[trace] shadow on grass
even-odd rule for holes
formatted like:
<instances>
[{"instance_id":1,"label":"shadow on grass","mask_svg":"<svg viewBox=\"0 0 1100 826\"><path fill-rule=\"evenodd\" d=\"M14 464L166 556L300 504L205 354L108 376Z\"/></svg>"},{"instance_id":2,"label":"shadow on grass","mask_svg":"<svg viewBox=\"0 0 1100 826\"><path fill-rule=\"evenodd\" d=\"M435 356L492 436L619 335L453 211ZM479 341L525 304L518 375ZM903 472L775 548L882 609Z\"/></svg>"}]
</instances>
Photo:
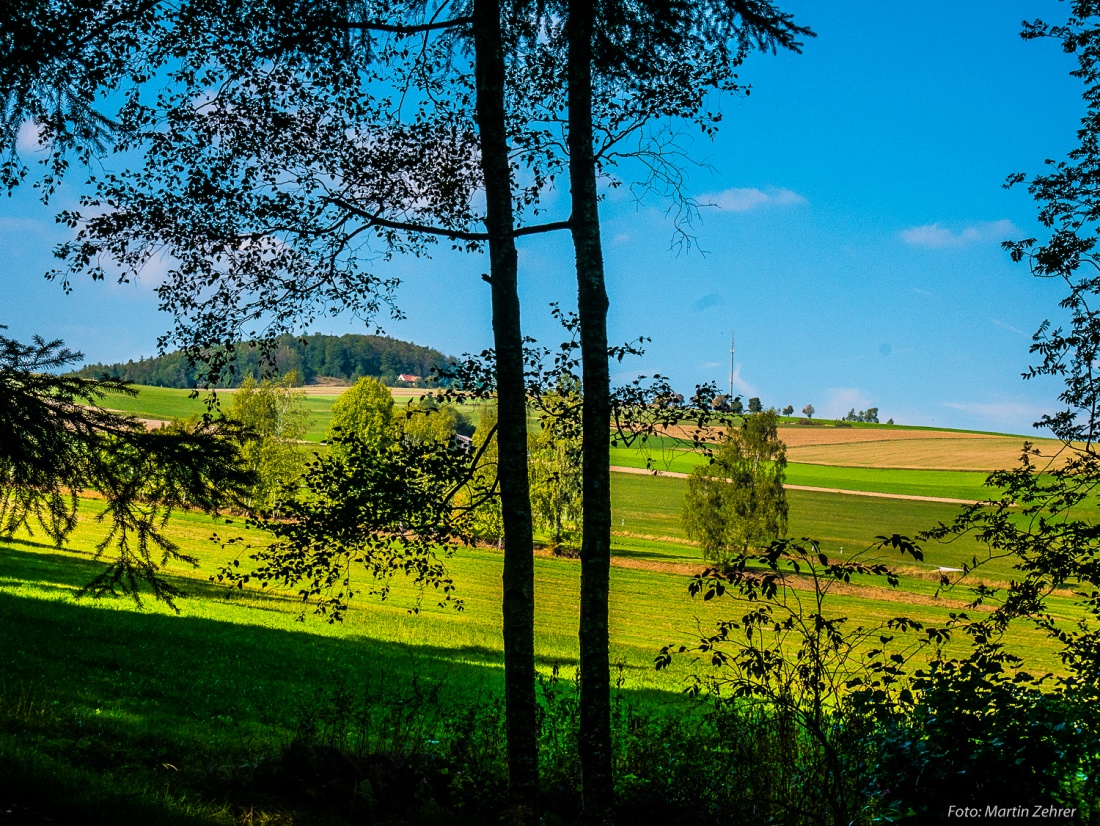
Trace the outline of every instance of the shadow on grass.
<instances>
[{"instance_id":1,"label":"shadow on grass","mask_svg":"<svg viewBox=\"0 0 1100 826\"><path fill-rule=\"evenodd\" d=\"M240 617L255 609L258 613L245 621L137 610L126 600L101 603L0 593L0 759L10 767L0 774L0 793L23 805L88 822L226 822L210 813L225 807L216 801L190 808L178 804L196 789L209 789L206 773L228 754L245 761L250 753L270 753L291 740L299 722L340 685L356 696L399 694L415 682L439 686L439 703L453 706L503 696L502 651L483 645L423 645L379 640L357 633L334 637L317 621L290 629L263 624L273 610L288 615L289 596L245 593L250 604L233 608ZM90 581L102 566L82 554L39 553L31 542L0 544L0 577L45 592L71 591ZM217 606L238 599L221 586L180 576L193 601ZM630 693L634 700L666 706L674 695L652 689ZM576 660L540 657L540 665L574 666ZM171 794L171 783L183 783L183 797ZM13 713L15 707L40 711ZM149 792L159 782L163 792Z\"/></svg>"}]
</instances>

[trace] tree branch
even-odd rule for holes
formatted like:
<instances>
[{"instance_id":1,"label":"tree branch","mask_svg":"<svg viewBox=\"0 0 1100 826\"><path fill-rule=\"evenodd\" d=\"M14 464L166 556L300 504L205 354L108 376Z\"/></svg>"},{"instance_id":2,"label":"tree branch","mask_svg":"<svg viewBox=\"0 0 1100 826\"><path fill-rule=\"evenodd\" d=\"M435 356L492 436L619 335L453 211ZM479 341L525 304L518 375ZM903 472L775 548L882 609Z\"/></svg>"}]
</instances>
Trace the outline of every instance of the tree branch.
<instances>
[{"instance_id":1,"label":"tree branch","mask_svg":"<svg viewBox=\"0 0 1100 826\"><path fill-rule=\"evenodd\" d=\"M519 237L561 230L567 230L572 228L572 218L561 221L519 227L513 230L512 237Z\"/></svg>"},{"instance_id":2,"label":"tree branch","mask_svg":"<svg viewBox=\"0 0 1100 826\"><path fill-rule=\"evenodd\" d=\"M450 20L433 22L415 25L388 24L375 21L360 22L352 21L338 23L333 27L349 30L358 30L375 31L405 35L409 35L462 26L472 23L472 17L460 17Z\"/></svg>"},{"instance_id":3,"label":"tree branch","mask_svg":"<svg viewBox=\"0 0 1100 826\"><path fill-rule=\"evenodd\" d=\"M453 240L474 242L487 241L489 237L487 233L452 229L413 222L396 221L384 218L361 208L341 198L331 198L331 202L352 214L367 221L369 225L410 232L442 236ZM519 237L567 229L571 228L571 220L567 220L520 227L512 231L513 237Z\"/></svg>"}]
</instances>

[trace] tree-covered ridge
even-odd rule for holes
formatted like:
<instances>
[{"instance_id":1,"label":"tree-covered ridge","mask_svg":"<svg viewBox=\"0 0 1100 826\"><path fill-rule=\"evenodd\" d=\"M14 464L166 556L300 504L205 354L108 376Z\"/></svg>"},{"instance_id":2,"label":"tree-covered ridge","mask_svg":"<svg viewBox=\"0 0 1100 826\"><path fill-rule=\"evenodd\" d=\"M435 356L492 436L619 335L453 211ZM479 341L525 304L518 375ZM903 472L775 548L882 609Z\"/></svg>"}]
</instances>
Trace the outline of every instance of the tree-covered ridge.
<instances>
[{"instance_id":1,"label":"tree-covered ridge","mask_svg":"<svg viewBox=\"0 0 1100 826\"><path fill-rule=\"evenodd\" d=\"M338 379L352 383L364 376L376 377L389 386L396 383L401 374L417 376L423 380L431 375L431 370L448 362L449 357L436 350L408 342L383 336L352 334L337 336L316 333L302 337L282 336L277 339L273 357L266 360L260 348L253 343L238 344L235 375L220 377L223 386L236 387L248 375L260 376L274 364L282 375L296 370L307 384L322 378ZM188 364L186 355L180 350L160 356L123 363L89 365L78 371L78 376L93 377L106 373L136 384L178 388L193 388L199 383L198 372Z\"/></svg>"}]
</instances>

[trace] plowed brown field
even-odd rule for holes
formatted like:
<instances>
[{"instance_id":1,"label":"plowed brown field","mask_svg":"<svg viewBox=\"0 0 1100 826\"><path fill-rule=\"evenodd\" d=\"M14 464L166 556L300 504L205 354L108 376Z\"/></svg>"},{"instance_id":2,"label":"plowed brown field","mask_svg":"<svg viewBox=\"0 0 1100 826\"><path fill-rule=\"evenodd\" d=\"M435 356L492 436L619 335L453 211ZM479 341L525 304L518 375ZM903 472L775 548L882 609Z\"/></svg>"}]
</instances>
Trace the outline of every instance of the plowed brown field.
<instances>
[{"instance_id":1,"label":"plowed brown field","mask_svg":"<svg viewBox=\"0 0 1100 826\"><path fill-rule=\"evenodd\" d=\"M790 462L848 467L959 470L988 472L995 469L1015 466L1020 458L1025 436L1007 436L951 431L897 429L794 425L778 427L779 437L787 444L787 457ZM1055 457L1062 443L1048 439L1029 439L1045 457ZM682 428L670 428L669 432L683 437L687 431ZM1036 460L1041 467L1046 462Z\"/></svg>"},{"instance_id":2,"label":"plowed brown field","mask_svg":"<svg viewBox=\"0 0 1100 826\"><path fill-rule=\"evenodd\" d=\"M788 460L792 462L851 467L863 467L986 471L1013 466L1018 462L1025 438L943 431L897 430L794 426L780 428L780 437L788 446ZM1061 443L1050 440L1034 440L1033 444L1046 456L1054 457Z\"/></svg>"}]
</instances>

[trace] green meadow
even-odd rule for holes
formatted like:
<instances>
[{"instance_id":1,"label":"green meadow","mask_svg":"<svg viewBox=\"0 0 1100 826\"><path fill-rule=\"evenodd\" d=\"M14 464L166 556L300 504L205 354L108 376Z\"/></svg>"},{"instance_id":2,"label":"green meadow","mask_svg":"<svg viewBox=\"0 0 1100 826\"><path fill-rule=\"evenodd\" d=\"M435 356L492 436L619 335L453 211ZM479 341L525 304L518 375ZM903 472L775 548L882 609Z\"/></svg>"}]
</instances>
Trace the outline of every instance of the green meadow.
<instances>
[{"instance_id":1,"label":"green meadow","mask_svg":"<svg viewBox=\"0 0 1100 826\"><path fill-rule=\"evenodd\" d=\"M307 611L294 593L256 589L230 590L207 579L232 554L210 538L239 535L254 543L265 541L257 532L199 514L179 514L170 525L173 538L199 559L199 568L175 564L167 570L188 595L179 604L179 615L155 601L138 606L128 599L75 599L75 592L99 567L89 553L104 528L95 518L103 507L98 500L84 500L81 525L67 550L54 549L29 536L0 543L0 616L6 630L2 649L7 687L20 686L105 713L138 719L166 713L171 727L196 725L222 714L259 725L265 708L292 709L332 680L406 679L414 672L443 682L457 696L499 689L501 676L500 623L501 554L493 548L458 548L447 562L465 609L439 608L431 593L424 594L416 614L417 593L399 578L387 601L369 595L370 581L357 582L362 591L344 622L331 624ZM674 700L689 669L653 670L652 659L661 644L693 640L699 622L704 628L738 610L729 600L695 601L687 593L688 574L702 567L695 548L678 542L643 539L642 544L616 543L611 602L612 660L623 663L628 690ZM536 645L540 668L575 666L579 569L577 561L543 555L536 559ZM854 589L834 597L833 610L857 623L871 623L900 613L927 621L943 620L954 602L934 603L926 579L907 575L890 600L880 600L877 588L861 593ZM616 514L638 514L645 494L615 486ZM652 527L671 528L672 496L657 495ZM1046 668L1057 666L1036 635L1024 634L1018 642L1038 655ZM815 527L833 511L826 509L807 514L802 526ZM810 511L815 503L798 498L791 505ZM663 486L679 480L629 479ZM850 542L857 544L857 529L852 526ZM859 512L846 515L853 526Z\"/></svg>"},{"instance_id":2,"label":"green meadow","mask_svg":"<svg viewBox=\"0 0 1100 826\"><path fill-rule=\"evenodd\" d=\"M288 745L300 724L337 687L395 697L415 683L439 686L441 703L455 704L502 695L501 554L495 548L459 547L446 561L465 609L440 607L431 593L419 595L400 578L385 602L369 593L372 583L365 580L344 622L332 624L310 612L293 592L219 587L209 577L234 554L212 538L238 536L256 545L267 538L243 525L195 513L178 513L167 526L171 535L200 566L169 565L168 574L186 593L177 614L159 602L76 599L76 591L101 568L91 552L103 534L102 501L86 498L78 527L66 549L51 548L40 536L21 535L0 544L0 765L0 791L35 799L66 799L76 812L109 811L121 822L192 823L249 822L227 805L227 763L245 766ZM613 556L611 595L611 658L621 671L624 694L663 714L691 713L682 691L690 675L708 667L684 658L667 671L655 671L652 660L662 644L691 642L721 619L739 616L745 609L728 599L694 600L687 593L688 578L705 566L699 550L685 537L680 521L685 479L644 474L613 473ZM914 534L956 514L957 506L944 503L789 490L790 537L813 537L831 558L849 557L885 534ZM855 625L875 625L898 614L927 622L943 622L969 598L962 589L937 597L938 567L958 568L984 551L971 537L948 544L926 544L923 563L881 552L875 556L897 565L902 585L891 590L879 582L840 588L830 597L830 610ZM539 670L572 678L577 661L579 564L541 551L536 560L536 654ZM821 487L972 498L980 496L980 474L791 465L788 482ZM113 398L110 406L148 418L184 417L203 410L203 399L188 399L186 391L143 388L137 399ZM1010 642L1036 672L1060 670L1055 652L1040 634L1020 628ZM312 441L325 434L333 396L306 396ZM981 581L997 584L1010 579L1010 566L997 561L982 569ZM638 449L616 448L611 463L637 467L646 460ZM1061 594L1050 602L1053 613L1067 617L1074 610ZM698 460L678 454L675 463Z\"/></svg>"},{"instance_id":3,"label":"green meadow","mask_svg":"<svg viewBox=\"0 0 1100 826\"><path fill-rule=\"evenodd\" d=\"M988 498L990 490L983 485L988 474L971 471L840 467L790 462L786 470L786 484L793 485L848 490L975 500ZM694 468L707 462L707 456L688 450L665 451L651 453L641 448L616 447L611 449L611 465L632 468L647 468L658 472L690 473Z\"/></svg>"},{"instance_id":4,"label":"green meadow","mask_svg":"<svg viewBox=\"0 0 1100 826\"><path fill-rule=\"evenodd\" d=\"M973 500L986 498L990 491L983 487L986 473L945 470L911 470L888 468L851 468L812 464L788 463L787 483L792 485ZM106 403L108 407L143 418L163 420L199 415L208 409L209 395L201 393L192 399L191 391L169 388L137 386L138 396L111 395ZM681 441L660 437L649 439L646 445L618 446L611 449L610 461L613 466L644 468L648 466L654 470L686 473L707 460L702 454L686 449ZM309 417L305 441L321 442L327 434L331 423L331 408L338 395L310 393L303 396L302 404ZM232 391L218 391L217 402L225 408L232 404ZM395 395L397 405L406 405L414 396ZM461 409L476 419L476 407L464 404ZM872 428L880 426L857 423L856 428ZM900 426L881 425L883 429L899 429Z\"/></svg>"},{"instance_id":5,"label":"green meadow","mask_svg":"<svg viewBox=\"0 0 1100 826\"><path fill-rule=\"evenodd\" d=\"M192 396L192 391L170 388L134 386L139 391L136 397L113 393L104 402L105 407L141 418L160 420L185 419L193 415L201 415L211 409L212 402L224 411L232 406L233 390L219 390L214 398L208 393L200 391L197 396ZM324 439L331 423L331 409L337 395L306 394L302 399L302 406L309 416L305 441L318 442ZM399 405L408 402L399 396L396 400Z\"/></svg>"},{"instance_id":6,"label":"green meadow","mask_svg":"<svg viewBox=\"0 0 1100 826\"><path fill-rule=\"evenodd\" d=\"M223 410L228 410L232 403L234 389L218 390L215 396L201 390L195 397L190 390L134 385L139 394L135 397L112 393L103 403L105 407L141 418L164 421L175 419L185 419L193 415L201 415L211 409L212 404ZM332 407L339 394L339 389L333 393L304 393L300 403L308 416L308 422L305 441L318 443L325 439L330 428L332 416ZM400 407L407 405L417 395L401 393L394 396L395 404ZM460 410L476 419L476 407L468 404L459 406Z\"/></svg>"}]
</instances>

